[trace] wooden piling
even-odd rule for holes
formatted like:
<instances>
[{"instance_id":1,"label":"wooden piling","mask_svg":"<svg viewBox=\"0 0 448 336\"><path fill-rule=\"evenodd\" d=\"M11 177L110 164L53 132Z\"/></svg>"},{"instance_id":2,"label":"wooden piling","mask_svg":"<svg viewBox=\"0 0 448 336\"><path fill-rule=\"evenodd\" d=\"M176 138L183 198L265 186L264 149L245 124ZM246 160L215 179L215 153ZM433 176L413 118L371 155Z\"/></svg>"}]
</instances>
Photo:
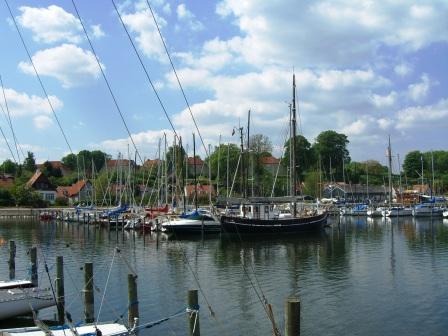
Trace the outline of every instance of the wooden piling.
<instances>
[{"instance_id":1,"label":"wooden piling","mask_svg":"<svg viewBox=\"0 0 448 336\"><path fill-rule=\"evenodd\" d=\"M9 268L9 276L11 280L14 279L15 279L15 265L16 247L15 242L14 240L10 240L9 245L9 262L8 260Z\"/></svg>"},{"instance_id":2,"label":"wooden piling","mask_svg":"<svg viewBox=\"0 0 448 336\"><path fill-rule=\"evenodd\" d=\"M94 281L93 276L93 265L90 261L90 263L85 263L84 272L84 280L85 284L84 291L84 308L85 322L90 323L94 322L94 294L93 290L94 286L93 281Z\"/></svg>"},{"instance_id":3,"label":"wooden piling","mask_svg":"<svg viewBox=\"0 0 448 336\"><path fill-rule=\"evenodd\" d=\"M300 299L297 297L291 297L286 300L285 305L285 336L293 336L300 335Z\"/></svg>"},{"instance_id":4,"label":"wooden piling","mask_svg":"<svg viewBox=\"0 0 448 336\"><path fill-rule=\"evenodd\" d=\"M138 300L137 289L136 278L138 277L133 274L128 274L128 300L129 304L128 315L128 322L130 327L134 326L135 321L136 317L138 320L139 316Z\"/></svg>"},{"instance_id":5,"label":"wooden piling","mask_svg":"<svg viewBox=\"0 0 448 336\"><path fill-rule=\"evenodd\" d=\"M63 325L65 322L65 296L64 283L63 260L63 256L57 256L56 261L56 296L58 316L58 320L59 324Z\"/></svg>"},{"instance_id":6,"label":"wooden piling","mask_svg":"<svg viewBox=\"0 0 448 336\"><path fill-rule=\"evenodd\" d=\"M198 291L196 290L189 290L187 296L187 308L189 312L187 316L189 329L189 335L192 336L200 336L199 310L198 299Z\"/></svg>"},{"instance_id":7,"label":"wooden piling","mask_svg":"<svg viewBox=\"0 0 448 336\"><path fill-rule=\"evenodd\" d=\"M38 282L37 263L37 249L36 247L32 247L30 250L31 271L31 280L33 284L34 288L38 286Z\"/></svg>"}]
</instances>

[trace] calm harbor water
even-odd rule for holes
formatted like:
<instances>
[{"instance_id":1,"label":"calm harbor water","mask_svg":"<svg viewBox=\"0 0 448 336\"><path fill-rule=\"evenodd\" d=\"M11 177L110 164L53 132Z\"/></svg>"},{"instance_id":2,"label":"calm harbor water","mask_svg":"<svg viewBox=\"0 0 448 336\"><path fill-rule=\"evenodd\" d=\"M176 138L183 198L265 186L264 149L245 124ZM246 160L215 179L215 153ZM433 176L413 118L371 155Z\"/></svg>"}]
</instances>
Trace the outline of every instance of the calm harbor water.
<instances>
[{"instance_id":1,"label":"calm harbor water","mask_svg":"<svg viewBox=\"0 0 448 336\"><path fill-rule=\"evenodd\" d=\"M0 225L0 270L4 281L8 276L8 240L15 240L17 245L16 272L18 278L28 277L29 257L26 251L32 246L38 246L39 280L43 287L50 283L43 266L45 259L50 269L49 273L54 282L56 256L64 255L64 264L67 309L77 322L83 319L82 293L83 275L81 268L85 262L94 262L95 292L95 309L100 321L116 320L127 308L127 275L132 267L138 275L140 322L144 323L166 317L185 307L187 289L198 289L197 280L216 316L211 318L203 295L199 299L201 307L200 322L202 335L272 335L271 327L254 288L261 290L271 304L280 330L284 330L283 314L285 298L292 295L299 295L302 303L302 335L447 335L448 324L448 220L402 218L393 220L345 217L340 219L331 219L329 227L321 234L309 236L289 235L275 237L259 236L241 240L238 236L219 235L186 239L169 239L164 235L113 232L77 224L1 220ZM186 316L180 316L149 329L143 330L139 335L187 335ZM51 308L40 312L41 318L53 318L56 309ZM0 327L10 326L15 321L3 321Z\"/></svg>"}]
</instances>

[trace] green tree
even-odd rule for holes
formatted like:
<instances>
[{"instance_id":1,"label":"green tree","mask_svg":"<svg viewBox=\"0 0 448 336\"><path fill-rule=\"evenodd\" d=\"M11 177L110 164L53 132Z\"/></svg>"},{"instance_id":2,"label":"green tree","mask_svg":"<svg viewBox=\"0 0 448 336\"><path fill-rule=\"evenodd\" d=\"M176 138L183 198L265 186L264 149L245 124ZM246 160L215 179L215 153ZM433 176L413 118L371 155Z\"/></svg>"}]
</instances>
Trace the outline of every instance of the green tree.
<instances>
[{"instance_id":1,"label":"green tree","mask_svg":"<svg viewBox=\"0 0 448 336\"><path fill-rule=\"evenodd\" d=\"M10 191L5 189L0 189L0 206L11 206L15 205L14 199Z\"/></svg>"},{"instance_id":2,"label":"green tree","mask_svg":"<svg viewBox=\"0 0 448 336\"><path fill-rule=\"evenodd\" d=\"M260 134L255 134L251 136L250 135L249 148L252 153L255 153L260 155L264 153L271 153L273 148L271 140L267 136Z\"/></svg>"},{"instance_id":3,"label":"green tree","mask_svg":"<svg viewBox=\"0 0 448 336\"><path fill-rule=\"evenodd\" d=\"M61 159L62 163L68 168L73 171L76 171L77 169L77 156L74 154L72 153L67 155Z\"/></svg>"},{"instance_id":4,"label":"green tree","mask_svg":"<svg viewBox=\"0 0 448 336\"><path fill-rule=\"evenodd\" d=\"M298 174L299 179L302 180L307 170L312 167L314 160L314 155L312 147L308 140L302 135L297 135L295 139L295 152L296 170ZM291 152L292 142L290 138L285 144L285 148L284 156L282 160L282 164L286 167L289 167L290 163Z\"/></svg>"},{"instance_id":5,"label":"green tree","mask_svg":"<svg viewBox=\"0 0 448 336\"><path fill-rule=\"evenodd\" d=\"M14 198L16 205L21 206L41 207L45 207L49 204L41 198L39 194L31 189L24 185L20 185L12 189L12 194Z\"/></svg>"},{"instance_id":6,"label":"green tree","mask_svg":"<svg viewBox=\"0 0 448 336\"><path fill-rule=\"evenodd\" d=\"M319 134L313 147L317 155L320 156L323 170L330 170L330 161L332 170L330 173L332 178L340 180L342 177L343 162L348 163L350 162L349 152L347 148L349 141L346 135L335 132L336 131L328 130Z\"/></svg>"},{"instance_id":7,"label":"green tree","mask_svg":"<svg viewBox=\"0 0 448 336\"><path fill-rule=\"evenodd\" d=\"M218 164L219 160L219 181L220 189L227 187L227 173L229 176L229 190L230 190L234 176L236 172L238 160L240 153L239 147L235 144L222 144L218 147L215 147L213 153L211 153L210 157L206 159L207 163L211 165L212 177L217 178ZM238 186L235 186L233 190L240 190L240 179L236 178L235 182ZM227 159L229 163L229 169L227 172ZM226 194L221 189L219 194ZM240 171L238 168L238 175Z\"/></svg>"},{"instance_id":8,"label":"green tree","mask_svg":"<svg viewBox=\"0 0 448 336\"><path fill-rule=\"evenodd\" d=\"M313 172L309 172L305 175L304 186L304 195L308 195L313 197L315 198L320 196L320 179L319 172L317 172L311 171Z\"/></svg>"},{"instance_id":9,"label":"green tree","mask_svg":"<svg viewBox=\"0 0 448 336\"><path fill-rule=\"evenodd\" d=\"M15 175L18 170L18 165L9 159L6 159L2 164L0 168L3 173L5 173Z\"/></svg>"},{"instance_id":10,"label":"green tree","mask_svg":"<svg viewBox=\"0 0 448 336\"><path fill-rule=\"evenodd\" d=\"M418 178L421 173L421 171L423 155L424 154L419 151L412 151L408 153L407 153L404 160L403 165L403 167L404 171L408 178Z\"/></svg>"},{"instance_id":11,"label":"green tree","mask_svg":"<svg viewBox=\"0 0 448 336\"><path fill-rule=\"evenodd\" d=\"M27 153L27 157L24 159L23 164L24 170L35 173L34 172L36 171L36 165L34 155L32 152L28 151Z\"/></svg>"}]
</instances>

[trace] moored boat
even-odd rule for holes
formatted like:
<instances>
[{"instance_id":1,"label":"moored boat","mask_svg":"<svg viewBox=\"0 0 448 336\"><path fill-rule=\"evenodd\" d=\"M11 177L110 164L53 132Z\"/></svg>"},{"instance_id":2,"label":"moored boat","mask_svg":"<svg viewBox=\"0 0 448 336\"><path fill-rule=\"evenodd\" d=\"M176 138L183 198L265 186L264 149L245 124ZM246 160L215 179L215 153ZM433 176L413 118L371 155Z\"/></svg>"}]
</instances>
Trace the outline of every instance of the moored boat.
<instances>
[{"instance_id":1,"label":"moored boat","mask_svg":"<svg viewBox=\"0 0 448 336\"><path fill-rule=\"evenodd\" d=\"M29 288L15 288L9 289L0 290L0 320L22 315L31 313L32 311L36 311L45 308L53 306L56 304L54 297L49 289Z\"/></svg>"},{"instance_id":2,"label":"moored boat","mask_svg":"<svg viewBox=\"0 0 448 336\"><path fill-rule=\"evenodd\" d=\"M216 232L220 232L221 228L221 224L218 218L208 211L203 209L199 209L193 211L193 212L177 219L164 221L161 225L162 232L179 234L184 233L199 233L203 232L206 233Z\"/></svg>"},{"instance_id":3,"label":"moored boat","mask_svg":"<svg viewBox=\"0 0 448 336\"><path fill-rule=\"evenodd\" d=\"M412 211L412 215L415 217L439 217L443 215L443 209L439 207L434 205L434 203L420 203L422 204L417 204Z\"/></svg>"}]
</instances>

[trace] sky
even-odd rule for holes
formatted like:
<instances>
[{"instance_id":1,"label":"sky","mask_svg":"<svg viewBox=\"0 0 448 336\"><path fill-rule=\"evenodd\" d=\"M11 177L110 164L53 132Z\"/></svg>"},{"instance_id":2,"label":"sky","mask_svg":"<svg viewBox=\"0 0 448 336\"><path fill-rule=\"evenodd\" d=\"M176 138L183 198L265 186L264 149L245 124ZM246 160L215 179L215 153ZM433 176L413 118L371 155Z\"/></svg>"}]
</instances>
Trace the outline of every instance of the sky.
<instances>
[{"instance_id":1,"label":"sky","mask_svg":"<svg viewBox=\"0 0 448 336\"><path fill-rule=\"evenodd\" d=\"M253 0L187 1L151 0L151 5L203 140L206 147L239 140L232 130L247 123L247 113L251 110L250 134L263 133L274 143L274 156L280 156L287 135L293 71L296 77L299 120L298 131L312 143L320 132L332 130L348 135L351 160L361 161L371 159L386 163L386 147L390 134L393 154L402 160L408 151L448 150L448 0L413 1L409 0L372 1L366 0L299 1L295 0L257 1ZM57 160L71 152L100 149L112 155L134 156L135 149L128 132L143 159L157 157L159 139L165 134L170 144L174 138L172 125L192 155L192 133L197 131L172 69L146 1L114 1L162 104L162 108L110 0L91 1L74 0L100 63L101 69L90 47L71 1L33 1L7 0L33 61L29 60L4 0L0 2L0 71L7 103L0 92L0 125L16 159L22 161L28 150L33 152L37 162ZM0 137L0 161L13 157L4 139ZM53 108L53 112L34 72L34 64ZM108 80L118 106L114 102L100 69ZM198 152L205 156L200 139L196 135Z\"/></svg>"}]
</instances>

